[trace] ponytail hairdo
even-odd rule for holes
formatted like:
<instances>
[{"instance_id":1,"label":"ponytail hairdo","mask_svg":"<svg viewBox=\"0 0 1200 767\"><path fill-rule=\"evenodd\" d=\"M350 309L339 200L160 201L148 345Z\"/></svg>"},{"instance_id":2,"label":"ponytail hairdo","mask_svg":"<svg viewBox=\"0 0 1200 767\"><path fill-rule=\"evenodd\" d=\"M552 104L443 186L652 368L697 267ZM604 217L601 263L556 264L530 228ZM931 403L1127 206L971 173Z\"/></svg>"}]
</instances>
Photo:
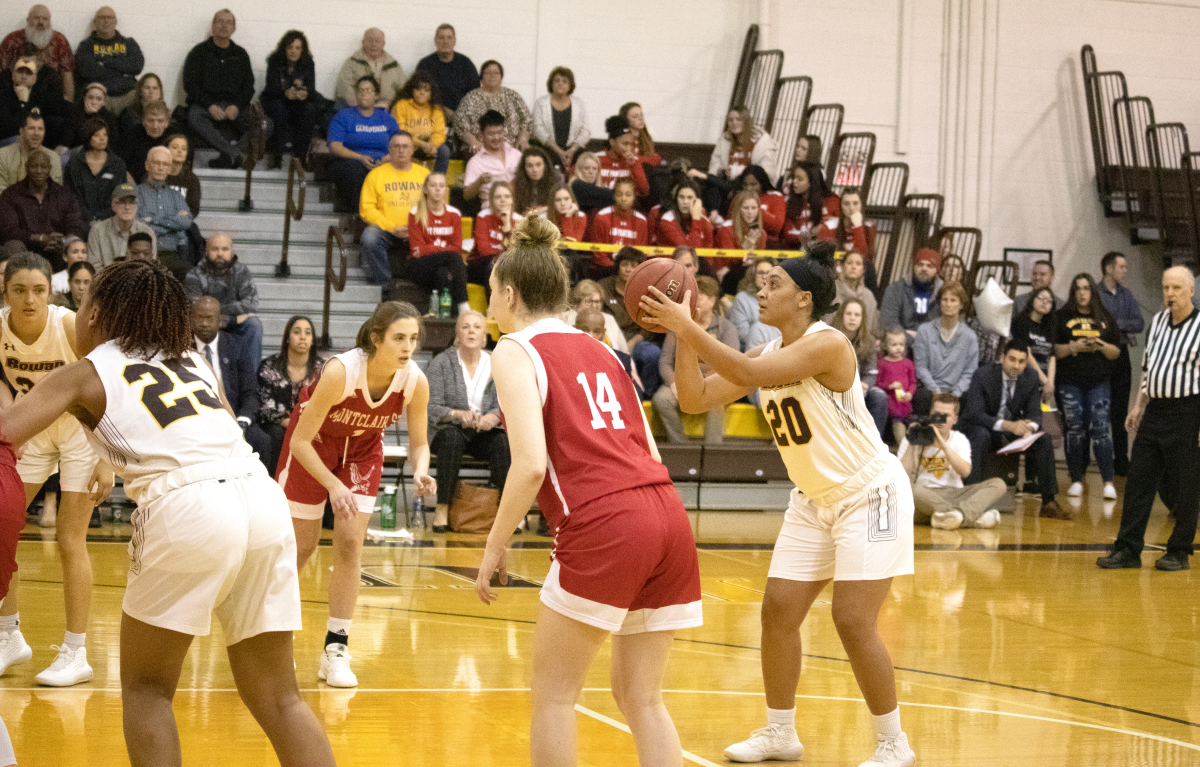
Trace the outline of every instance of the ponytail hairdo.
<instances>
[{"instance_id":1,"label":"ponytail hairdo","mask_svg":"<svg viewBox=\"0 0 1200 767\"><path fill-rule=\"evenodd\" d=\"M799 290L810 292L812 296L812 305L811 318L817 319L837 310L836 273L834 259L836 248L831 242L821 242L812 246L805 257L783 259L779 266L789 275Z\"/></svg>"},{"instance_id":2,"label":"ponytail hairdo","mask_svg":"<svg viewBox=\"0 0 1200 767\"><path fill-rule=\"evenodd\" d=\"M495 261L492 273L499 285L512 287L520 296L527 309L533 314L550 314L562 312L567 308L570 282L564 259L557 251L561 238L560 233L553 223L540 216L524 218L513 227L510 245Z\"/></svg>"}]
</instances>

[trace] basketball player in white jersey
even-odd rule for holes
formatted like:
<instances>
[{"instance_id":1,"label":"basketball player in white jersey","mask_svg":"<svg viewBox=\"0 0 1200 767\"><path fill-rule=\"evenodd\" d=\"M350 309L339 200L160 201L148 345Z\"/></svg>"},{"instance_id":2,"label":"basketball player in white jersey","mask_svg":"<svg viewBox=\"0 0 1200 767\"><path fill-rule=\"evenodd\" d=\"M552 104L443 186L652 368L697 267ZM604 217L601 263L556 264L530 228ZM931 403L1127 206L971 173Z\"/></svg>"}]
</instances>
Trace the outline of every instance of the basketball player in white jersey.
<instances>
[{"instance_id":1,"label":"basketball player in white jersey","mask_svg":"<svg viewBox=\"0 0 1200 767\"><path fill-rule=\"evenodd\" d=\"M132 765L179 765L183 760L171 702L193 637L209 633L212 611L222 623L233 677L240 696L267 734L282 765L334 765L329 743L311 710L300 697L293 667L292 632L302 627L294 540L286 498L246 443L212 371L192 349L188 300L180 284L159 263L135 260L115 264L98 273L78 314L76 348L85 358L56 370L0 415L0 435L16 444L25 443L69 411L87 428L88 439L125 480L125 492L137 502L121 628L120 666L124 734Z\"/></svg>"},{"instance_id":2,"label":"basketball player in white jersey","mask_svg":"<svg viewBox=\"0 0 1200 767\"><path fill-rule=\"evenodd\" d=\"M800 626L817 596L833 580L832 617L877 730L877 753L860 767L910 767L916 759L901 728L892 662L877 630L877 617L894 577L914 573L912 488L898 460L887 451L865 406L855 353L845 336L818 319L835 308L833 246L823 242L810 250L808 257L787 259L773 269L758 296L761 322L780 329L783 337L744 354L719 343L689 317L687 296L680 306L653 289L641 304L649 320L677 333L676 381L681 409L697 414L736 401L756 390L791 480L796 484L773 554L762 610L762 666L768 710L768 725L725 751L726 758L740 762L800 759L803 751L795 727L795 697L801 666ZM706 378L700 373L699 358L716 371Z\"/></svg>"},{"instance_id":3,"label":"basketball player in white jersey","mask_svg":"<svg viewBox=\"0 0 1200 767\"><path fill-rule=\"evenodd\" d=\"M35 677L39 685L70 686L93 678L85 646L93 572L85 543L93 506L107 496L112 484L112 470L99 464L82 428L74 416L65 413L29 442L17 467L23 481L27 507L50 476L59 471L61 494L56 533L63 575L66 622L65 639L53 664ZM20 399L52 370L75 361L75 312L49 303L51 291L51 267L43 257L27 252L9 260L4 272L5 306L0 312L0 339L3 345L3 373L16 398ZM12 663L30 659L32 652L19 631L18 577L14 577L11 590L0 609L0 674ZM99 490L95 498L89 496L89 488L95 484Z\"/></svg>"}]
</instances>

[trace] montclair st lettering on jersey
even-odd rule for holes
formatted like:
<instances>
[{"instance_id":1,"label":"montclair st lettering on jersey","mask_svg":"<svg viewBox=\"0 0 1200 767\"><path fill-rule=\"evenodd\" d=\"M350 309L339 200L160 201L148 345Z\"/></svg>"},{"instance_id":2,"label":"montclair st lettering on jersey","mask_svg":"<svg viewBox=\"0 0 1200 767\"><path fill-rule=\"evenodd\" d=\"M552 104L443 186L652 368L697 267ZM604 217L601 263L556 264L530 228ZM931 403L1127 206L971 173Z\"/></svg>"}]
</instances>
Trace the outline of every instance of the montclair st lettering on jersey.
<instances>
[{"instance_id":1,"label":"montclair st lettering on jersey","mask_svg":"<svg viewBox=\"0 0 1200 767\"><path fill-rule=\"evenodd\" d=\"M345 424L354 428L369 429L386 429L398 421L400 414L373 415L361 413L343 408L329 415L328 418L331 423Z\"/></svg>"},{"instance_id":2,"label":"montclair st lettering on jersey","mask_svg":"<svg viewBox=\"0 0 1200 767\"><path fill-rule=\"evenodd\" d=\"M22 362L16 357L9 356L5 360L5 367L10 370L25 372L48 372L53 370L66 364L64 360L43 361L33 362Z\"/></svg>"}]
</instances>

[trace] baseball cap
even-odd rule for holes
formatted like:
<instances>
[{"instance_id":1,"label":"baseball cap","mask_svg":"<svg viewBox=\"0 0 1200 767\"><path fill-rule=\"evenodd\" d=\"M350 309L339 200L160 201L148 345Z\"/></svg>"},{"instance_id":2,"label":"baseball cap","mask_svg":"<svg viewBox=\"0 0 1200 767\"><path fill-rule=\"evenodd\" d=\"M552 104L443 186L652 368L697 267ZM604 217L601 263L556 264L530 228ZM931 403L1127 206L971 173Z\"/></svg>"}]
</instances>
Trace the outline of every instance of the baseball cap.
<instances>
[{"instance_id":1,"label":"baseball cap","mask_svg":"<svg viewBox=\"0 0 1200 767\"><path fill-rule=\"evenodd\" d=\"M112 193L111 200L116 201L131 197L136 198L136 190L133 185L126 183L117 186Z\"/></svg>"}]
</instances>

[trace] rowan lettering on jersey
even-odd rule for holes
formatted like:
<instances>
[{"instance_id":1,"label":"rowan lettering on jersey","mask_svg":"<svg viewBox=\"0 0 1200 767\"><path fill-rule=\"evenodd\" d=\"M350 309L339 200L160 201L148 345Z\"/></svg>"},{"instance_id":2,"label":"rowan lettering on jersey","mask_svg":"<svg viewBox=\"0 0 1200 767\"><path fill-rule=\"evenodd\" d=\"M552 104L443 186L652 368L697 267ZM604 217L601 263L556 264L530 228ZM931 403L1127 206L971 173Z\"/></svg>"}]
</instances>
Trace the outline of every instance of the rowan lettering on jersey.
<instances>
[{"instance_id":1,"label":"rowan lettering on jersey","mask_svg":"<svg viewBox=\"0 0 1200 767\"><path fill-rule=\"evenodd\" d=\"M42 361L28 363L22 362L15 357L10 356L5 359L5 365L7 369L11 370L27 372L48 372L53 370L66 364L64 360Z\"/></svg>"}]
</instances>

